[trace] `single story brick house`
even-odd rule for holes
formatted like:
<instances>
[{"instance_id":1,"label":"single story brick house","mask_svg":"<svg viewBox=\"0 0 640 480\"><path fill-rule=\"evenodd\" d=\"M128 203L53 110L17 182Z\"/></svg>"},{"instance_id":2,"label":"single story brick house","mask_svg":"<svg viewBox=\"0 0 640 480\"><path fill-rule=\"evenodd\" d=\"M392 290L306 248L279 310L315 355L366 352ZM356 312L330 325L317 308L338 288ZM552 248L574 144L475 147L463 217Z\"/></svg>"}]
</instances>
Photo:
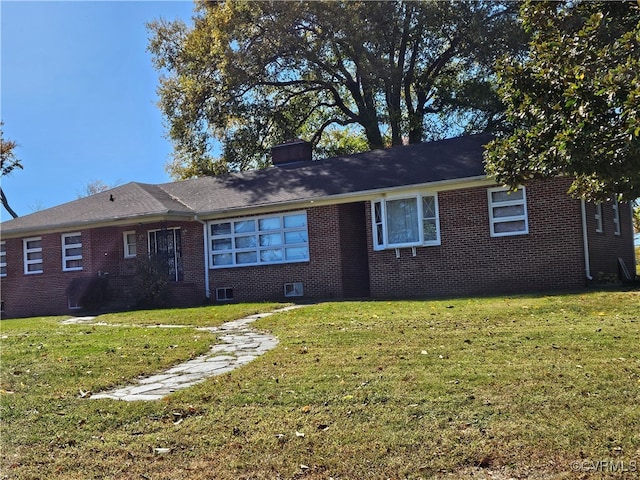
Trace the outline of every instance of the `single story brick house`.
<instances>
[{"instance_id":1,"label":"single story brick house","mask_svg":"<svg viewBox=\"0 0 640 480\"><path fill-rule=\"evenodd\" d=\"M155 185L132 183L2 223L0 250L2 316L13 317L73 313L82 306L68 288L77 279L101 278L108 282L112 304L124 307L130 304L136 261L156 254L162 261L172 289L172 305L197 305L203 302L329 299L437 297L576 289L584 287L596 274L623 278L635 266L631 206L623 203L589 204L566 195L570 178L531 181L512 193L486 176L483 160L484 146L492 137L477 135L403 146L311 162L311 146L301 140L273 148L273 168Z\"/></svg>"}]
</instances>

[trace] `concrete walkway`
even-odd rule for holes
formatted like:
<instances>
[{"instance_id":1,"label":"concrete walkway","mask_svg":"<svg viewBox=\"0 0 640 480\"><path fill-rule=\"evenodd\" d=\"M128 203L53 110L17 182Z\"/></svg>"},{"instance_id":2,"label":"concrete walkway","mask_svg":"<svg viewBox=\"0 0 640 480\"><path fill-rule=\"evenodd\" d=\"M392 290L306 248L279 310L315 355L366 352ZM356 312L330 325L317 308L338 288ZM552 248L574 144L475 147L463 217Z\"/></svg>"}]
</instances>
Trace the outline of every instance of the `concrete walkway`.
<instances>
[{"instance_id":1,"label":"concrete walkway","mask_svg":"<svg viewBox=\"0 0 640 480\"><path fill-rule=\"evenodd\" d=\"M175 366L161 373L148 377L139 379L137 384L91 395L91 399L109 399L129 401L149 401L158 400L178 390L186 388L201 382L209 377L226 373L251 361L267 351L274 348L278 343L277 337L251 329L250 324L256 320L281 312L292 310L301 306L289 306L269 312L257 314L225 323L218 327L203 327L196 330L223 333L219 338L223 343L215 344L208 353L194 359ZM94 317L80 317L63 322L67 324L92 322Z\"/></svg>"}]
</instances>

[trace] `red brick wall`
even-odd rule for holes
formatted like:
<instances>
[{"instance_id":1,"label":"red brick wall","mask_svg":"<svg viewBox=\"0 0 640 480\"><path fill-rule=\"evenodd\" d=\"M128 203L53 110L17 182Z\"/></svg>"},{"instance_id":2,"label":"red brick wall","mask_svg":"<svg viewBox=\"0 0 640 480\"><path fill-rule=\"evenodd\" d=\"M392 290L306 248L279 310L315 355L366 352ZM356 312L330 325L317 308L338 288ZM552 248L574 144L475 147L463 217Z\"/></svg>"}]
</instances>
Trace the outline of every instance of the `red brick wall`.
<instances>
[{"instance_id":1,"label":"red brick wall","mask_svg":"<svg viewBox=\"0 0 640 480\"><path fill-rule=\"evenodd\" d=\"M309 261L305 262L263 266L255 266L215 269L210 270L210 282L212 299L216 300L216 288L233 288L234 301L251 301L284 300L284 283L302 282L304 287L304 298L343 298L341 254L339 240L340 225L338 205L306 209L309 239Z\"/></svg>"},{"instance_id":2,"label":"red brick wall","mask_svg":"<svg viewBox=\"0 0 640 480\"><path fill-rule=\"evenodd\" d=\"M565 178L546 182L535 182L526 187L529 227L529 234L523 235L491 238L489 229L487 187L442 192L438 193L441 234L441 246L417 247L414 258L411 249L401 249L401 257L397 258L394 250L372 251L371 222L367 222L371 293L375 297L419 297L524 292L540 290L571 289L585 285L582 238L580 203L564 194L569 186ZM366 213L370 216L370 204Z\"/></svg>"},{"instance_id":3,"label":"red brick wall","mask_svg":"<svg viewBox=\"0 0 640 480\"><path fill-rule=\"evenodd\" d=\"M134 278L136 259L124 259L123 231L136 231L138 256L145 256L148 250L148 230L178 227L182 228L182 238L184 281L177 285L176 294L172 301L175 305L193 305L201 303L204 298L204 259L203 228L201 224L193 222L168 222L155 224L135 225L123 227L109 227L81 230L83 249L83 271L64 272L62 268L61 233L42 235L43 257L43 274L24 275L23 267L23 238L6 239L7 276L1 279L1 295L4 306L3 318L43 315L56 315L75 314L80 312L68 309L67 287L73 279L93 277L104 274L109 280L109 286L113 294L112 307L127 307L133 305L131 290ZM79 230L71 230L63 233L72 233Z\"/></svg>"}]
</instances>

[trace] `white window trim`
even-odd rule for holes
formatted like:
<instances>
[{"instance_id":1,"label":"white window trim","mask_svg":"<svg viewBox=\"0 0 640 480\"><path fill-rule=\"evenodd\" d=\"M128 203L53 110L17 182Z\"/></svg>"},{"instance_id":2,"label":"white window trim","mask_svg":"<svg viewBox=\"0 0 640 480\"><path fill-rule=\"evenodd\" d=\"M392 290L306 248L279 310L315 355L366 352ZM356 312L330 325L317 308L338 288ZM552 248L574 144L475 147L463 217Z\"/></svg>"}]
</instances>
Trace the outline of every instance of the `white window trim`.
<instances>
[{"instance_id":1,"label":"white window trim","mask_svg":"<svg viewBox=\"0 0 640 480\"><path fill-rule=\"evenodd\" d=\"M65 239L69 237L74 237L78 236L81 237L81 232L70 233L61 235L62 257L62 270L66 272L67 271L79 271L83 270L83 266L77 267L67 267L67 262L71 261L82 260L83 258L82 254L78 255L67 255L67 250L78 248L82 249L82 242L73 244L66 244Z\"/></svg>"},{"instance_id":2,"label":"white window trim","mask_svg":"<svg viewBox=\"0 0 640 480\"><path fill-rule=\"evenodd\" d=\"M374 251L424 246L437 246L441 245L441 241L439 217L439 205L437 192L432 193L424 192L411 195L394 195L376 199L371 202L371 218L372 224L373 246ZM419 239L415 242L397 243L390 243L388 240L387 211L386 203L389 201L400 200L407 200L409 199L415 199L417 204L417 215ZM423 201L423 197L433 197L435 205L436 240L424 240L424 231L423 220L424 222ZM380 204L381 222L376 222L376 204ZM382 230L382 242L378 235L378 225L381 224Z\"/></svg>"},{"instance_id":3,"label":"white window trim","mask_svg":"<svg viewBox=\"0 0 640 480\"><path fill-rule=\"evenodd\" d=\"M6 271L7 267L6 258L6 242L4 241L0 241L0 272L4 269L5 273L0 273L0 278L1 277L6 277L7 275Z\"/></svg>"},{"instance_id":4,"label":"white window trim","mask_svg":"<svg viewBox=\"0 0 640 480\"><path fill-rule=\"evenodd\" d=\"M302 282L293 282L291 283L284 283L284 297L304 297L304 287Z\"/></svg>"},{"instance_id":5,"label":"white window trim","mask_svg":"<svg viewBox=\"0 0 640 480\"><path fill-rule=\"evenodd\" d=\"M38 259L34 260L28 260L28 253L42 253L43 251L42 247L32 248L27 248L27 243L35 241L42 241L42 237L31 237L23 239L23 254L24 274L26 275L39 274L43 273L43 258ZM29 271L28 268L29 265L37 265L37 264L41 265L39 270Z\"/></svg>"},{"instance_id":6,"label":"white window trim","mask_svg":"<svg viewBox=\"0 0 640 480\"><path fill-rule=\"evenodd\" d=\"M128 235L134 235L134 239L136 239L137 241L136 235L136 231L125 231L124 233L123 231L124 258L135 258L137 254L131 254L129 248L132 245L127 242L127 240ZM136 243L133 244L136 245Z\"/></svg>"},{"instance_id":7,"label":"white window trim","mask_svg":"<svg viewBox=\"0 0 640 480\"><path fill-rule=\"evenodd\" d=\"M614 198L612 203L613 217L614 230L614 234L618 236L621 235L620 217L619 210L619 205L618 200Z\"/></svg>"},{"instance_id":8,"label":"white window trim","mask_svg":"<svg viewBox=\"0 0 640 480\"><path fill-rule=\"evenodd\" d=\"M216 300L219 301L232 301L234 300L234 296L233 289L232 287L217 287L216 290ZM229 297L228 293L232 294Z\"/></svg>"},{"instance_id":9,"label":"white window trim","mask_svg":"<svg viewBox=\"0 0 640 480\"><path fill-rule=\"evenodd\" d=\"M210 269L236 268L267 265L273 265L308 262L310 257L309 246L308 222L307 211L297 211L269 214L259 216L243 217L213 220L207 223L207 235L208 239L207 244ZM236 222L244 222L247 221L253 221L257 224L255 232L237 233L231 231L231 234L217 235L213 235L211 229L212 225L228 223L232 225ZM262 234L277 234L279 233L283 236L283 241L282 245L265 247L260 245L259 236ZM261 260L260 252L264 250L269 250L274 248L283 250L283 255L282 260L270 261L265 261ZM285 232L304 231L308 241L289 244L284 243ZM235 237L243 237L256 235L256 246L248 248L235 248ZM270 218L280 218L280 229L259 231L259 221ZM305 227L292 227L286 228L284 225L284 217L303 215L305 216ZM307 249L307 254L306 258L286 260L286 248L301 248L303 247ZM232 244L232 248L228 250L213 250L213 240L217 238L231 238ZM236 253L241 253L244 252L256 252L256 262L250 263L236 263ZM232 254L233 263L222 265L214 265L214 254Z\"/></svg>"},{"instance_id":10,"label":"white window trim","mask_svg":"<svg viewBox=\"0 0 640 480\"><path fill-rule=\"evenodd\" d=\"M596 224L596 228L595 229L596 233L603 233L603 222L602 207L602 203L599 202L595 204L595 212L594 216Z\"/></svg>"},{"instance_id":11,"label":"white window trim","mask_svg":"<svg viewBox=\"0 0 640 480\"><path fill-rule=\"evenodd\" d=\"M523 194L522 199L518 199L498 202L493 202L492 193L509 191L509 188L501 187L487 189L489 214L490 232L490 237L498 237L511 236L526 235L529 233L528 222L528 211L526 195L526 190L524 186L520 186L517 190L522 190ZM493 208L499 206L515 206L517 205L523 205L524 209L524 213L522 215L518 215L506 217L500 217L494 218L493 213L494 213ZM510 232L496 232L495 227L497 224L514 221L524 221L524 229L522 230Z\"/></svg>"}]
</instances>

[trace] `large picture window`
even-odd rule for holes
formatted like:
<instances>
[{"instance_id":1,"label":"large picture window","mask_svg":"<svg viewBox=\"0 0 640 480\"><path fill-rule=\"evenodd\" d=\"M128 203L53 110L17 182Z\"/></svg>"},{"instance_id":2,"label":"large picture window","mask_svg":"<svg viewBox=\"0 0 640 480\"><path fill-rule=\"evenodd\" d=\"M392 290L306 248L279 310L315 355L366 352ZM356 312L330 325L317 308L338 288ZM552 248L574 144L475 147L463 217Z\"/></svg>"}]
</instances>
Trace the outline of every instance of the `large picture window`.
<instances>
[{"instance_id":1,"label":"large picture window","mask_svg":"<svg viewBox=\"0 0 640 480\"><path fill-rule=\"evenodd\" d=\"M509 190L505 188L494 188L488 190L489 217L490 219L490 233L492 237L520 235L528 233L528 223L525 187L520 187L516 190Z\"/></svg>"},{"instance_id":2,"label":"large picture window","mask_svg":"<svg viewBox=\"0 0 640 480\"><path fill-rule=\"evenodd\" d=\"M301 262L309 260L307 220L306 211L292 213L209 222L210 250L210 268L223 268L267 264Z\"/></svg>"},{"instance_id":3,"label":"large picture window","mask_svg":"<svg viewBox=\"0 0 640 480\"><path fill-rule=\"evenodd\" d=\"M424 194L410 197L377 200L372 203L373 241L375 250L380 250L391 248L438 245L440 244L440 236L437 195L428 195Z\"/></svg>"},{"instance_id":4,"label":"large picture window","mask_svg":"<svg viewBox=\"0 0 640 480\"><path fill-rule=\"evenodd\" d=\"M24 274L38 274L43 272L43 261L42 242L41 237L31 237L23 240L24 270Z\"/></svg>"},{"instance_id":5,"label":"large picture window","mask_svg":"<svg viewBox=\"0 0 640 480\"><path fill-rule=\"evenodd\" d=\"M61 238L62 242L62 267L63 271L77 271L82 270L82 241L80 233L63 234Z\"/></svg>"}]
</instances>

